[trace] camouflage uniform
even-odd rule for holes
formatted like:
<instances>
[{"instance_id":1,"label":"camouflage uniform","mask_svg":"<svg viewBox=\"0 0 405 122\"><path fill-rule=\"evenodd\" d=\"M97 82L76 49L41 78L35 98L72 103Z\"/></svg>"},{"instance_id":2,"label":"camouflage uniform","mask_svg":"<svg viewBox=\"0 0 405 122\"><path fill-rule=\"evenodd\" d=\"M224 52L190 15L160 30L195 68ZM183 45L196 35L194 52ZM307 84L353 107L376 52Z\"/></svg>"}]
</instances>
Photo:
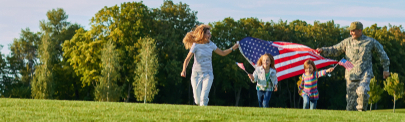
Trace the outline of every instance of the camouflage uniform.
<instances>
[{"instance_id":1,"label":"camouflage uniform","mask_svg":"<svg viewBox=\"0 0 405 122\"><path fill-rule=\"evenodd\" d=\"M347 82L346 84L347 96L346 94L347 105L346 110L353 110L366 111L368 103L369 96L367 92L370 90L369 86L371 77L374 77L372 67L372 51L377 52L378 56L383 67L384 71L389 71L389 63L390 65L389 59L382 46L379 42L372 38L363 35L357 39L353 39L352 37L347 38L339 43L331 47L322 47L322 54L325 56L338 56L345 52L345 59L351 62L354 66L350 71L346 70L345 73L345 77Z\"/></svg>"}]
</instances>

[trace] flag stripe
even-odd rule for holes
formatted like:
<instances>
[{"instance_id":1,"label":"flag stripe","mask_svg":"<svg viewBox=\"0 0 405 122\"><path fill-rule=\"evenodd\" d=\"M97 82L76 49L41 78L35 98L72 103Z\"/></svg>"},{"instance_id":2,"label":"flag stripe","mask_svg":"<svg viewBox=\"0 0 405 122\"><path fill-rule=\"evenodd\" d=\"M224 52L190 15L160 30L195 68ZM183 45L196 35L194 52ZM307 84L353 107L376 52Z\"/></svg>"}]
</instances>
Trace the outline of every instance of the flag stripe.
<instances>
[{"instance_id":1,"label":"flag stripe","mask_svg":"<svg viewBox=\"0 0 405 122\"><path fill-rule=\"evenodd\" d=\"M280 50L280 54L292 52L299 51L304 51L309 52L313 50L311 49L302 48L299 48L295 49L281 49L283 50L279 49Z\"/></svg>"},{"instance_id":2,"label":"flag stripe","mask_svg":"<svg viewBox=\"0 0 405 122\"><path fill-rule=\"evenodd\" d=\"M280 51L280 54L285 53L297 51L310 51L314 50L312 49L307 46L299 44L284 42L275 42L271 45L278 47Z\"/></svg>"},{"instance_id":3,"label":"flag stripe","mask_svg":"<svg viewBox=\"0 0 405 122\"><path fill-rule=\"evenodd\" d=\"M277 71L277 76L280 76L285 75L291 72L294 72L299 70L304 69L303 63L299 65L293 65L294 67L287 69L289 70L285 70L278 72ZM319 64L327 63L331 61L330 59L323 59L321 60L317 60L313 62L318 65L315 65L318 67ZM335 64L337 61L334 62ZM330 64L333 64L333 61L332 63Z\"/></svg>"},{"instance_id":4,"label":"flag stripe","mask_svg":"<svg viewBox=\"0 0 405 122\"><path fill-rule=\"evenodd\" d=\"M274 57L275 61L276 64L292 60L293 59L306 56L310 56L314 59L323 59L322 57L318 57L316 54L305 52L307 53L299 53L292 55L286 55L282 54L282 56L278 56ZM291 54L293 54L292 52Z\"/></svg>"},{"instance_id":5,"label":"flag stripe","mask_svg":"<svg viewBox=\"0 0 405 122\"><path fill-rule=\"evenodd\" d=\"M293 76L295 76L300 75L305 72L303 66L304 65L301 65L297 67L302 67L302 69L291 70L289 74L288 72L288 75L284 75L280 76L278 74L280 73L277 73L278 82L279 81L292 77ZM316 65L318 69L319 68L324 67L332 64L336 64L337 61L333 62L326 62L319 64Z\"/></svg>"},{"instance_id":6,"label":"flag stripe","mask_svg":"<svg viewBox=\"0 0 405 122\"><path fill-rule=\"evenodd\" d=\"M285 58L283 58L287 60L279 60L278 63L274 63L276 64L275 66L276 68L288 66L286 65L295 65L292 63L295 63L308 60L309 59L316 59L316 58L308 54L307 56L302 56L296 55L298 56L293 56ZM287 59L288 58L290 59Z\"/></svg>"},{"instance_id":7,"label":"flag stripe","mask_svg":"<svg viewBox=\"0 0 405 122\"><path fill-rule=\"evenodd\" d=\"M297 62L291 63L288 65L280 67L276 67L276 70L280 72L285 70L289 70L292 66L296 66L304 64L305 61L309 59L304 59L306 60L301 60ZM323 59L312 59L310 60L316 61L321 60L325 60ZM336 61L333 63L335 64L338 62ZM331 62L330 60L329 62Z\"/></svg>"},{"instance_id":8,"label":"flag stripe","mask_svg":"<svg viewBox=\"0 0 405 122\"><path fill-rule=\"evenodd\" d=\"M307 48L310 48L311 50L311 48L305 45L295 43L285 42L284 42L277 41L273 42L273 45L280 47L280 46L293 45L299 46Z\"/></svg>"}]
</instances>

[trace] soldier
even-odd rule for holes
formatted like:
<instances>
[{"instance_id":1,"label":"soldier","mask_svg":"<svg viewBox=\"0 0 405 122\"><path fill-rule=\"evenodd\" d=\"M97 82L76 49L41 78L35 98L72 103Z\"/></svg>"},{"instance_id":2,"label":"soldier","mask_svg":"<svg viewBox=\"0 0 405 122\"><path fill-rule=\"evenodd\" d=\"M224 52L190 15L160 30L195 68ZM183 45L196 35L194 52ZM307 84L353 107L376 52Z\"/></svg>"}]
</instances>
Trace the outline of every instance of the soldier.
<instances>
[{"instance_id":1,"label":"soldier","mask_svg":"<svg viewBox=\"0 0 405 122\"><path fill-rule=\"evenodd\" d=\"M323 55L326 56L338 56L345 52L345 59L351 62L354 66L351 71L345 70L346 87L347 86L346 90L347 92L346 97L347 103L346 110L351 111L355 110L362 111L366 111L367 109L369 96L367 92L370 90L369 86L370 80L373 76L372 63L372 51L377 52L378 56L383 67L383 79L387 78L389 75L389 66L390 62L388 57L381 44L376 40L374 38L368 37L362 34L363 26L361 22L356 21L352 22L349 28L351 37L345 39L339 43L333 46L329 47L324 47L316 49Z\"/></svg>"}]
</instances>

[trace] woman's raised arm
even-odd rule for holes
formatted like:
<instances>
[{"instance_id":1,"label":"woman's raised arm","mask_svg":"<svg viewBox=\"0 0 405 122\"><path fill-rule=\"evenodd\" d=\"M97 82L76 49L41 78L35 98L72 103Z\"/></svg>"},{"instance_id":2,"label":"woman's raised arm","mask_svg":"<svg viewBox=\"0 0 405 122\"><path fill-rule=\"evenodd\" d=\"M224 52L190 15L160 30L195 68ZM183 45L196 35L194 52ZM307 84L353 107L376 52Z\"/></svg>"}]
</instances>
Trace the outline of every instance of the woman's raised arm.
<instances>
[{"instance_id":1,"label":"woman's raised arm","mask_svg":"<svg viewBox=\"0 0 405 122\"><path fill-rule=\"evenodd\" d=\"M225 56L232 52L232 48L234 50L238 49L239 45L240 44L235 44L235 45L228 49L224 50L222 50L218 48L215 50L213 51L219 55L224 56Z\"/></svg>"}]
</instances>

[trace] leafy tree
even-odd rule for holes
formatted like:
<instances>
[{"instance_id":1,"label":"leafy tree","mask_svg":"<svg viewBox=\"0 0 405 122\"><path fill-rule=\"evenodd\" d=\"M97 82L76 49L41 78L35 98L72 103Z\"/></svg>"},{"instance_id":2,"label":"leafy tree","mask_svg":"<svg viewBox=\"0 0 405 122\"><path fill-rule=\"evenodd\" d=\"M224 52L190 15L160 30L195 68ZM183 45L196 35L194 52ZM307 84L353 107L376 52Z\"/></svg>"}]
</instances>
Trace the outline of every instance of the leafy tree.
<instances>
[{"instance_id":1,"label":"leafy tree","mask_svg":"<svg viewBox=\"0 0 405 122\"><path fill-rule=\"evenodd\" d=\"M35 70L35 66L38 60L37 55L38 46L40 42L40 38L41 34L37 33L31 32L29 28L24 29L26 30L21 30L20 36L19 38L15 38L13 42L10 46L11 54L7 56L5 62L3 62L2 77L5 92L4 95L11 97L20 97L27 98L32 95L30 95L30 84Z\"/></svg>"},{"instance_id":2,"label":"leafy tree","mask_svg":"<svg viewBox=\"0 0 405 122\"><path fill-rule=\"evenodd\" d=\"M213 64L214 76L220 76L214 78L214 82L212 87L212 91L213 102L236 103L232 105L239 106L240 103L246 102L243 98L241 100L241 94L243 89L248 89L249 85L253 85L248 78L246 73L239 70L235 63L236 62L243 62L247 65L249 65L245 58L237 52L234 52L224 57L214 54L212 62ZM237 21L231 18L226 18L222 21L218 22L210 23L210 26L212 26L212 35L211 40L216 44L218 48L223 49L229 49L233 44L247 36L253 35L254 31L261 26L261 22L254 18L248 18ZM228 93L229 101L222 101L219 99L215 99L216 98L220 98L218 94L226 93L226 91L233 91Z\"/></svg>"},{"instance_id":3,"label":"leafy tree","mask_svg":"<svg viewBox=\"0 0 405 122\"><path fill-rule=\"evenodd\" d=\"M80 80L82 81L83 86L94 84L98 82L100 74L101 68L101 58L100 60L101 49L103 44L101 40L92 40L92 38L88 31L86 31L82 28L78 29L76 33L71 40L64 42L63 46L64 56L69 60L67 60L73 68L77 74L77 75L81 76Z\"/></svg>"},{"instance_id":4,"label":"leafy tree","mask_svg":"<svg viewBox=\"0 0 405 122\"><path fill-rule=\"evenodd\" d=\"M5 66L6 64L5 59L2 58L4 57L2 53L0 52L0 80L1 78L0 83L0 98L4 93L4 80L3 78L5 73L4 69L5 71ZM3 45L0 45L0 50L3 48Z\"/></svg>"},{"instance_id":5,"label":"leafy tree","mask_svg":"<svg viewBox=\"0 0 405 122\"><path fill-rule=\"evenodd\" d=\"M370 91L368 93L370 96L369 100L369 104L371 104L370 106L370 110L371 112L372 108L373 103L377 103L381 98L381 94L383 93L383 90L378 83L378 82L375 77L371 79L370 82Z\"/></svg>"},{"instance_id":6,"label":"leafy tree","mask_svg":"<svg viewBox=\"0 0 405 122\"><path fill-rule=\"evenodd\" d=\"M134 84L133 82L135 97L136 97L138 101L144 101L144 103L149 102L153 100L155 95L158 93L158 89L156 89L156 87L157 81L155 76L158 72L158 67L156 47L156 42L154 39L150 38L142 38L138 41L142 43L141 44L142 49L139 53L139 57L140 61L137 63L137 67L135 71L136 76L134 79Z\"/></svg>"},{"instance_id":7,"label":"leafy tree","mask_svg":"<svg viewBox=\"0 0 405 122\"><path fill-rule=\"evenodd\" d=\"M115 44L120 58L119 63L123 68L119 72L121 77L117 81L117 85L122 86L123 84L130 86L128 81L133 79L134 75L135 63L138 59L136 58L139 44L136 39L145 36L149 35L154 33L151 27L154 20L149 9L141 2L130 2L126 3L122 3L120 6L116 5L111 7L105 7L98 11L91 20L91 30L87 31L83 29L79 29L70 41L64 42L63 47L64 55L78 76L80 76L83 86L97 85L100 79L102 66L100 57L101 55L102 46L110 40Z\"/></svg>"},{"instance_id":8,"label":"leafy tree","mask_svg":"<svg viewBox=\"0 0 405 122\"><path fill-rule=\"evenodd\" d=\"M80 81L78 76L74 72L73 68L68 63L66 58L62 57L63 54L62 45L66 40L70 40L78 29L82 27L77 24L72 24L66 20L69 18L64 9L60 8L55 9L50 10L46 13L47 19L40 21L40 27L42 32L50 34L50 41L52 41L53 45L52 47L55 48L55 54L51 59L56 63L53 67L53 73L54 77L53 81L55 92L54 99L77 99L81 96L79 91L83 87L80 87Z\"/></svg>"},{"instance_id":9,"label":"leafy tree","mask_svg":"<svg viewBox=\"0 0 405 122\"><path fill-rule=\"evenodd\" d=\"M31 84L33 80L38 81L40 72L35 71L44 65L43 59L38 60L38 49L46 32L54 47L56 55L52 59L54 63L52 69L54 94L52 95L53 99L75 99L96 100L96 88L106 88L107 79L104 71L106 67L103 63L103 54L104 48L111 40L118 57L116 61L122 69L116 71L118 78L111 80L119 89L119 97L127 96L123 100L129 102L139 96L144 98L138 100L152 101L158 103L190 104L192 97L191 87L189 79L191 73L185 78L181 78L176 72L181 72L181 65L187 53L181 41L186 33L191 31L194 26L199 24L197 17L197 12L192 10L189 5L181 2L175 3L170 0L165 0L160 8L149 8L141 2L129 2L101 8L90 21L91 26L90 30L86 30L77 24L72 24L67 21L68 16L62 8L53 9L47 12L47 19L40 22L41 32L37 33L32 32L28 29L23 29L20 36L10 46L11 52L9 56L2 56L4 62L0 62L1 81L4 85L4 97L12 97L27 98L31 96ZM250 36L270 41L285 41L303 44L313 48L331 46L350 36L349 31L337 24L333 20L326 22L307 22L300 20L289 21L285 20L263 22L258 18L244 18L237 20L228 17L220 21L210 23L212 35L211 39L220 49L226 49L244 37ZM250 83L248 78L244 72L238 69L233 62L243 62L248 72L253 72L253 68L248 63L238 52L234 52L225 57L213 54L213 65L215 78L210 94L210 104L218 105L257 106L255 84ZM364 35L374 38L381 43L390 59L391 65L390 71L398 73L399 80L405 76L403 61L405 56L405 32L402 26L391 25L380 27L375 24L362 30ZM155 89L159 89L154 95L153 100L147 100L152 96L136 95L135 87L144 91L144 84L134 86L134 79L139 79L137 72L138 68L138 62L142 62L139 52L144 51L141 41L147 37L152 37L155 41L158 65L155 77ZM346 93L345 89L344 68L336 68L331 78L319 78L318 89L321 96L318 102L318 108L335 109L344 109L346 105L344 97ZM299 79L299 75L279 82L279 91L272 94L270 106L279 107L296 107L302 101L297 91L295 82ZM393 104L389 99L390 95L384 92L380 97L379 105L384 109ZM382 79L381 63L373 63L373 71L376 76L375 79ZM395 103L395 107L404 107L403 101ZM340 60L343 55L331 59ZM377 58L373 58L373 62L378 62ZM112 100L107 101L117 101L122 99Z\"/></svg>"},{"instance_id":10,"label":"leafy tree","mask_svg":"<svg viewBox=\"0 0 405 122\"><path fill-rule=\"evenodd\" d=\"M116 81L120 78L119 69L120 71L121 67L119 64L119 59L117 50L114 48L116 47L111 40L109 42L104 45L104 49L102 51L101 60L103 68L101 72L100 83L96 86L95 91L95 100L100 101L119 101L121 94L121 88L117 85Z\"/></svg>"},{"instance_id":11,"label":"leafy tree","mask_svg":"<svg viewBox=\"0 0 405 122\"><path fill-rule=\"evenodd\" d=\"M37 53L38 47L40 40L40 33L37 33L31 32L29 28L24 29L26 30L21 30L20 38L16 39L14 39L14 41L10 46L11 51L12 53L12 57L15 57L20 60L19 67L18 69L21 76L21 81L26 84L29 84L32 79L35 69L34 67L37 61Z\"/></svg>"},{"instance_id":12,"label":"leafy tree","mask_svg":"<svg viewBox=\"0 0 405 122\"><path fill-rule=\"evenodd\" d=\"M384 83L385 87L384 86L384 90L388 92L388 94L394 97L393 102L394 102L393 111L395 114L395 104L397 100L403 97L405 93L404 90L404 83L400 81L397 73L391 73L391 76L386 79Z\"/></svg>"},{"instance_id":13,"label":"leafy tree","mask_svg":"<svg viewBox=\"0 0 405 122\"><path fill-rule=\"evenodd\" d=\"M40 26L42 31L47 32L50 34L51 41L54 41L54 46L56 49L58 58L62 58L62 49L61 44L66 40L71 38L71 36L66 38L62 38L67 35L62 33L66 33L66 29L67 31L70 25L70 22L67 21L68 17L68 16L65 11L61 8L56 8L58 9L53 9L48 11L46 15L47 15L48 22L44 20L40 21Z\"/></svg>"},{"instance_id":14,"label":"leafy tree","mask_svg":"<svg viewBox=\"0 0 405 122\"><path fill-rule=\"evenodd\" d=\"M39 55L41 64L38 65L36 71L33 81L31 84L31 96L36 99L51 99L53 98L54 90L54 75L53 68L56 63L53 57L56 55L56 50L55 52L54 44L51 40L49 35L46 32L45 34L42 38L42 43L40 47Z\"/></svg>"},{"instance_id":15,"label":"leafy tree","mask_svg":"<svg viewBox=\"0 0 405 122\"><path fill-rule=\"evenodd\" d=\"M154 102L178 104L183 103L190 103L190 97L192 93L191 86L189 78L181 78L177 72L181 72L182 68L181 66L187 54L187 49L186 51L183 45L182 40L187 32L190 32L195 25L201 23L197 21L197 12L192 10L187 4L180 2L175 4L170 0L165 0L160 8L153 9L153 14L156 21L153 25L154 29L151 31L156 33L150 36L156 40L156 44L158 55L158 60L159 64L157 78L157 87L159 90L159 95L156 96Z\"/></svg>"}]
</instances>

